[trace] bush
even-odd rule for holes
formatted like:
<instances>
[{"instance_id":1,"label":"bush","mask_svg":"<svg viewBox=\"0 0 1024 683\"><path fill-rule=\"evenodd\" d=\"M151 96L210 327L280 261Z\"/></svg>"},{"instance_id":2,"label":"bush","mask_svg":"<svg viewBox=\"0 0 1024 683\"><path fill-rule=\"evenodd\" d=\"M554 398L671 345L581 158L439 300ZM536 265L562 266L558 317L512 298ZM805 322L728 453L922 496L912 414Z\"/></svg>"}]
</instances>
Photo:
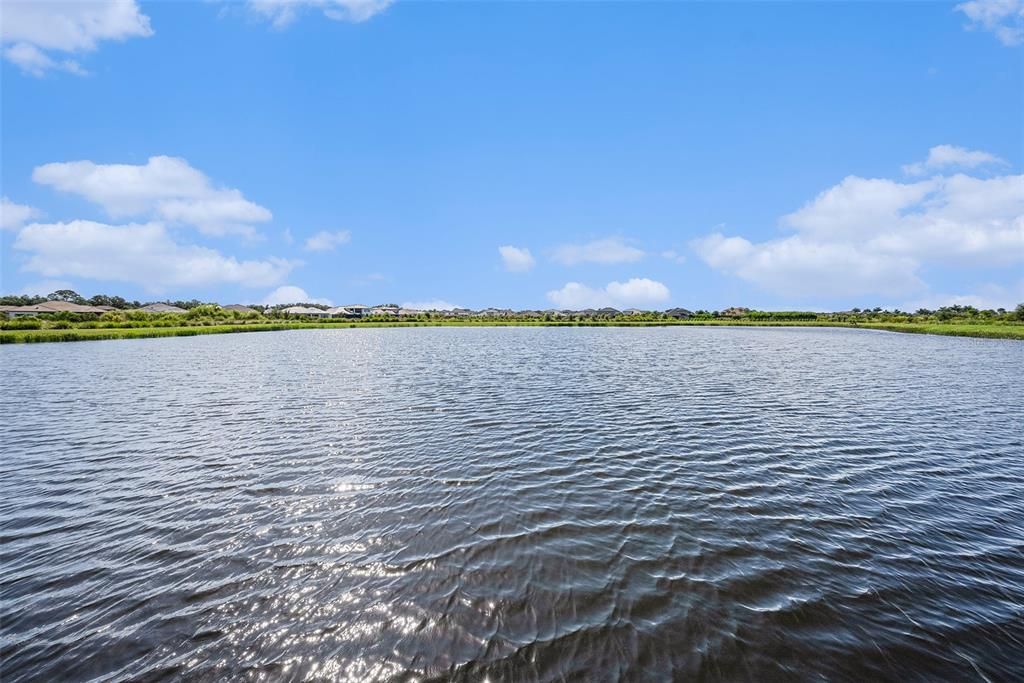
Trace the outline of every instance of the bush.
<instances>
[{"instance_id":1,"label":"bush","mask_svg":"<svg viewBox=\"0 0 1024 683\"><path fill-rule=\"evenodd\" d=\"M37 319L28 319L23 318L19 319L14 319L4 322L1 327L5 330L38 330L42 328L42 322Z\"/></svg>"}]
</instances>

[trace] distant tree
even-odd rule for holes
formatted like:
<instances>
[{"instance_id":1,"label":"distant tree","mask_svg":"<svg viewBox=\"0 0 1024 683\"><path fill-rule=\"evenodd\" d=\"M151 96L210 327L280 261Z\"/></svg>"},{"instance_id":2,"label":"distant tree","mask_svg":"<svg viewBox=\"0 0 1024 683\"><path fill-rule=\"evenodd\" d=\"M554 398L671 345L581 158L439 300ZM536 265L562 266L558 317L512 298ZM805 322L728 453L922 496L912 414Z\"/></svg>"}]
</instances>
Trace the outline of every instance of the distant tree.
<instances>
[{"instance_id":1,"label":"distant tree","mask_svg":"<svg viewBox=\"0 0 1024 683\"><path fill-rule=\"evenodd\" d=\"M86 299L73 290L63 289L51 293L47 296L48 300L53 300L79 304L84 305L87 303Z\"/></svg>"},{"instance_id":2,"label":"distant tree","mask_svg":"<svg viewBox=\"0 0 1024 683\"><path fill-rule=\"evenodd\" d=\"M7 306L21 306L34 305L42 302L46 300L44 297L38 296L16 295L0 296L0 305Z\"/></svg>"},{"instance_id":3,"label":"distant tree","mask_svg":"<svg viewBox=\"0 0 1024 683\"><path fill-rule=\"evenodd\" d=\"M1024 303L1019 303L1015 308L1012 317L1016 320L1020 321L1024 321Z\"/></svg>"},{"instance_id":4,"label":"distant tree","mask_svg":"<svg viewBox=\"0 0 1024 683\"><path fill-rule=\"evenodd\" d=\"M96 295L87 300L87 304L94 306L105 306L120 309L128 308L129 304L125 299L119 296L110 296L100 294L102 295Z\"/></svg>"}]
</instances>

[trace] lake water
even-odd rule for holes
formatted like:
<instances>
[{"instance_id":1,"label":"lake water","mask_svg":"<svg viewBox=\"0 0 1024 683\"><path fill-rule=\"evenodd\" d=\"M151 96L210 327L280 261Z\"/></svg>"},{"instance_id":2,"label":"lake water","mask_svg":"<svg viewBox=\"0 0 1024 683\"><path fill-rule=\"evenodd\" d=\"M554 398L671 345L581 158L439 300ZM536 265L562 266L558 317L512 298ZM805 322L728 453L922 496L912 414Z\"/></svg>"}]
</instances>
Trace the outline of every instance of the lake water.
<instances>
[{"instance_id":1,"label":"lake water","mask_svg":"<svg viewBox=\"0 0 1024 683\"><path fill-rule=\"evenodd\" d=\"M1024 676L1024 343L829 329L655 328L425 328L300 331L202 337L1 347L0 577L3 680L268 680L710 681L1021 680Z\"/></svg>"}]
</instances>

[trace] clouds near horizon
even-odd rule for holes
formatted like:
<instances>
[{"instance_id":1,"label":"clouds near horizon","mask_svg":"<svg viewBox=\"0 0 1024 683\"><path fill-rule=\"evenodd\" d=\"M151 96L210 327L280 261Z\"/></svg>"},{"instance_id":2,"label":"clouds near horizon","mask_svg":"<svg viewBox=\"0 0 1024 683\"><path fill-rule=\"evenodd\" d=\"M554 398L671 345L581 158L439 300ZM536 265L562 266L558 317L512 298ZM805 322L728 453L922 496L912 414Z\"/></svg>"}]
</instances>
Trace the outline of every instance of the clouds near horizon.
<instances>
[{"instance_id":1,"label":"clouds near horizon","mask_svg":"<svg viewBox=\"0 0 1024 683\"><path fill-rule=\"evenodd\" d=\"M272 214L268 209L248 200L238 189L215 186L205 174L191 166L186 159L167 156L153 156L144 164L98 164L87 160L44 164L35 168L31 176L36 183L49 186L63 192L78 195L100 206L113 218L144 217L195 226L203 234L217 236L232 234L254 237L256 232L252 224L271 220Z\"/></svg>"},{"instance_id":2,"label":"clouds near horizon","mask_svg":"<svg viewBox=\"0 0 1024 683\"><path fill-rule=\"evenodd\" d=\"M263 299L261 303L268 306L273 306L289 304L297 304L312 303L330 306L333 305L331 300L323 297L313 297L306 292L303 288L292 285L282 285L271 292Z\"/></svg>"},{"instance_id":3,"label":"clouds near horizon","mask_svg":"<svg viewBox=\"0 0 1024 683\"><path fill-rule=\"evenodd\" d=\"M559 309L579 310L590 308L598 309L608 307L620 308L629 307L645 308L663 304L670 299L670 291L664 284L647 278L632 278L625 282L612 281L603 288L593 288L577 282L569 282L560 289L549 291L546 298Z\"/></svg>"},{"instance_id":4,"label":"clouds near horizon","mask_svg":"<svg viewBox=\"0 0 1024 683\"><path fill-rule=\"evenodd\" d=\"M908 183L890 179L849 176L780 220L781 225L796 232L790 236L759 242L717 231L692 241L693 248L709 266L785 296L847 296L870 295L902 296L928 288L920 275L925 264L944 264L950 267L991 265L1006 266L1024 262L1024 174L982 178L959 174ZM929 159L936 158L935 167L991 163L997 158L982 152L959 153L964 149L941 145L932 149ZM935 149L955 150L950 155L935 154Z\"/></svg>"},{"instance_id":5,"label":"clouds near horizon","mask_svg":"<svg viewBox=\"0 0 1024 683\"><path fill-rule=\"evenodd\" d=\"M177 243L161 223L111 225L81 219L68 222L29 224L19 231L13 246L28 256L22 270L49 278L77 277L106 282L134 283L152 294L182 287L233 284L248 287L266 287L280 283L295 266L295 262L277 258L241 260L207 247Z\"/></svg>"}]
</instances>

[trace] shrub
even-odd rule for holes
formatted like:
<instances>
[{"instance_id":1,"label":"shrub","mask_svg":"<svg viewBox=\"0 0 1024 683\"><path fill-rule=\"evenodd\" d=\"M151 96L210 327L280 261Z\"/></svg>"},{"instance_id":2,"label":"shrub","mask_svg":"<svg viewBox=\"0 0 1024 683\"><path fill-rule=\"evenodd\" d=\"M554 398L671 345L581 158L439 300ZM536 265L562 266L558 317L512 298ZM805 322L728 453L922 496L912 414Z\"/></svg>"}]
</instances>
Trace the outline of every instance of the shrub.
<instances>
[{"instance_id":1,"label":"shrub","mask_svg":"<svg viewBox=\"0 0 1024 683\"><path fill-rule=\"evenodd\" d=\"M4 322L2 325L2 329L9 330L39 330L42 326L42 322L37 319L15 319Z\"/></svg>"}]
</instances>

